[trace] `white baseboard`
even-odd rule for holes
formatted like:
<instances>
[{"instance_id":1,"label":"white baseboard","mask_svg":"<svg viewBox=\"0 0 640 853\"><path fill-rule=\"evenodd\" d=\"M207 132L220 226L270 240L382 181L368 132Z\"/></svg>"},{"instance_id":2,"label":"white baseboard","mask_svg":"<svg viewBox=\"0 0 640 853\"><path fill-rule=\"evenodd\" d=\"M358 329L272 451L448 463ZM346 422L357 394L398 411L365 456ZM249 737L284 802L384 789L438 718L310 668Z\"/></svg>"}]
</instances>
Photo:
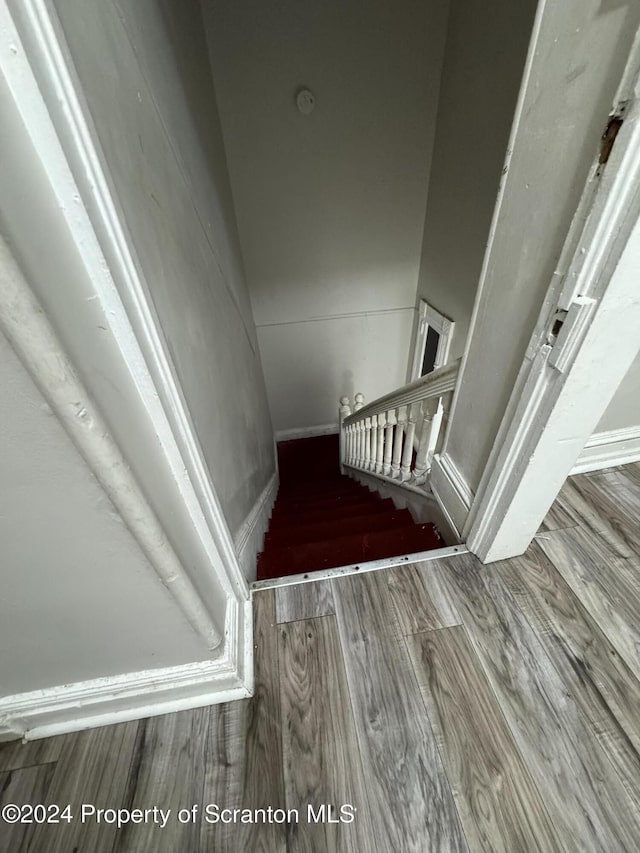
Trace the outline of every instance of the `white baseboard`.
<instances>
[{"instance_id":1,"label":"white baseboard","mask_svg":"<svg viewBox=\"0 0 640 853\"><path fill-rule=\"evenodd\" d=\"M178 666L141 671L83 681L0 698L0 740L31 740L214 704L249 697L253 692L252 602L248 600L228 607L228 619L225 634L224 654L213 660L188 663Z\"/></svg>"},{"instance_id":2,"label":"white baseboard","mask_svg":"<svg viewBox=\"0 0 640 853\"><path fill-rule=\"evenodd\" d=\"M593 434L586 444L571 472L572 475L630 463L640 461L640 425L627 428Z\"/></svg>"},{"instance_id":3,"label":"white baseboard","mask_svg":"<svg viewBox=\"0 0 640 853\"><path fill-rule=\"evenodd\" d=\"M461 540L461 534L470 511L474 498L474 494L450 457L445 454L434 456L430 476L430 483L432 491L446 518Z\"/></svg>"},{"instance_id":4,"label":"white baseboard","mask_svg":"<svg viewBox=\"0 0 640 853\"><path fill-rule=\"evenodd\" d=\"M339 425L335 423L309 427L283 430L279 430L275 432L276 441L282 441L334 434L339 433Z\"/></svg>"},{"instance_id":5,"label":"white baseboard","mask_svg":"<svg viewBox=\"0 0 640 853\"><path fill-rule=\"evenodd\" d=\"M265 534L268 528L271 512L277 495L279 484L279 478L277 470L272 476L260 495L234 538L234 542L237 558L247 582L250 583L256 579L256 556L262 549Z\"/></svg>"}]
</instances>

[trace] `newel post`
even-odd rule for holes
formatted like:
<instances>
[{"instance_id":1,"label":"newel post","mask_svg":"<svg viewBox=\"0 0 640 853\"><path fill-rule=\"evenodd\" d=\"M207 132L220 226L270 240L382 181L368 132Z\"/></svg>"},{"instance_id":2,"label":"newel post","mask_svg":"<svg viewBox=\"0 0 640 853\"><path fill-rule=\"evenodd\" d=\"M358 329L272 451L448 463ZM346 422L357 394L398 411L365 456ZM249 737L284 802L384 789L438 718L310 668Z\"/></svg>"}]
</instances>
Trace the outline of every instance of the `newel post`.
<instances>
[{"instance_id":1,"label":"newel post","mask_svg":"<svg viewBox=\"0 0 640 853\"><path fill-rule=\"evenodd\" d=\"M339 450L340 470L341 474L344 474L344 466L346 454L346 436L344 424L344 421L351 413L350 401L348 397L344 396L340 398L339 417Z\"/></svg>"}]
</instances>

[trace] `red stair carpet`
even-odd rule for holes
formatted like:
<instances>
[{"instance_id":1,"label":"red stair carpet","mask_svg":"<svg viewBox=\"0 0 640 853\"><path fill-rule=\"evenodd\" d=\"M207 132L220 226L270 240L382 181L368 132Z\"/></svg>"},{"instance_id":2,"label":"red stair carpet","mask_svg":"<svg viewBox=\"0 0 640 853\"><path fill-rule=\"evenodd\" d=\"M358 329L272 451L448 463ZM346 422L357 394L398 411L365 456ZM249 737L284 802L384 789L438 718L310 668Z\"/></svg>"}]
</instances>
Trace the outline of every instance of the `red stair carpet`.
<instances>
[{"instance_id":1,"label":"red stair carpet","mask_svg":"<svg viewBox=\"0 0 640 853\"><path fill-rule=\"evenodd\" d=\"M313 571L444 547L444 543L433 523L415 524L408 510L397 510L390 499L386 499L339 472L338 435L332 435L278 443L280 487L265 539L263 552L258 555L257 576L259 580Z\"/></svg>"}]
</instances>

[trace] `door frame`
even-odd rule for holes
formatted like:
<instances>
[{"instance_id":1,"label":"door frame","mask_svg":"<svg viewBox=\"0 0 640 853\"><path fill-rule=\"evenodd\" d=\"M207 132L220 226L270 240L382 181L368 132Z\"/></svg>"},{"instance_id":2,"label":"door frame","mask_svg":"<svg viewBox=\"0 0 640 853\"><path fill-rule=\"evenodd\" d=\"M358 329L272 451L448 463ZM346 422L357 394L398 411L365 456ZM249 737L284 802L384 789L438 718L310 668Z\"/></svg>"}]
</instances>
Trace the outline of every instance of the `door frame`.
<instances>
[{"instance_id":1,"label":"door frame","mask_svg":"<svg viewBox=\"0 0 640 853\"><path fill-rule=\"evenodd\" d=\"M486 563L524 553L627 371L640 349L640 300L637 287L640 262L640 42L637 36L615 99L615 105L566 240L557 268L564 271L550 286L487 465L462 532L469 548ZM608 141L604 138L615 125L616 135Z\"/></svg>"}]
</instances>

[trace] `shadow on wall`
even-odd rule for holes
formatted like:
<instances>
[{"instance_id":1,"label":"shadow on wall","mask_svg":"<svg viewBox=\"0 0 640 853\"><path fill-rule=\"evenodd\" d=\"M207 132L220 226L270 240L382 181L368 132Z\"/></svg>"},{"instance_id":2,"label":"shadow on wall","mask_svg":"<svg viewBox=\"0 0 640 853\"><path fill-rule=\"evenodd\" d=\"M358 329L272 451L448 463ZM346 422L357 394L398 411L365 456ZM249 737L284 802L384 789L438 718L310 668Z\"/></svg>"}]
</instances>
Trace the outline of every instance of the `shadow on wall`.
<instances>
[{"instance_id":1,"label":"shadow on wall","mask_svg":"<svg viewBox=\"0 0 640 853\"><path fill-rule=\"evenodd\" d=\"M354 398L356 392L354 387L353 372L350 370L344 370L339 397L348 397L351 406L353 406Z\"/></svg>"}]
</instances>

